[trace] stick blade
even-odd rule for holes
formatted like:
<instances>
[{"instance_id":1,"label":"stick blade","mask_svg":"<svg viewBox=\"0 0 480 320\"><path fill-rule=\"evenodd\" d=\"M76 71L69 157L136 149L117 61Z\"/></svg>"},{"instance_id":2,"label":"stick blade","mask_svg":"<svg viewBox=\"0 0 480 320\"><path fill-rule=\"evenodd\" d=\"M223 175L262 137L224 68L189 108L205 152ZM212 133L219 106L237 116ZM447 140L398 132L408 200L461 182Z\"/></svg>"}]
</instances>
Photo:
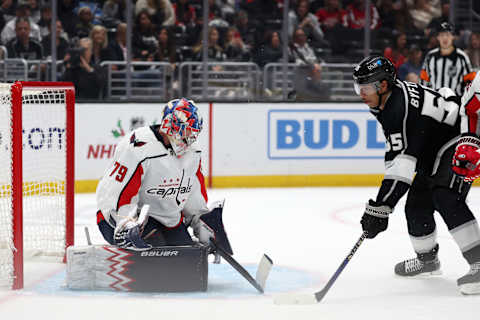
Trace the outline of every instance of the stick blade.
<instances>
[{"instance_id":1,"label":"stick blade","mask_svg":"<svg viewBox=\"0 0 480 320\"><path fill-rule=\"evenodd\" d=\"M314 294L282 294L274 297L274 304L279 305L304 305L315 304L318 302Z\"/></svg>"},{"instance_id":2,"label":"stick blade","mask_svg":"<svg viewBox=\"0 0 480 320\"><path fill-rule=\"evenodd\" d=\"M262 257L257 269L256 276L256 280L257 282L261 287L263 290L265 287L266 281L269 275L273 265L273 262L265 253Z\"/></svg>"}]
</instances>

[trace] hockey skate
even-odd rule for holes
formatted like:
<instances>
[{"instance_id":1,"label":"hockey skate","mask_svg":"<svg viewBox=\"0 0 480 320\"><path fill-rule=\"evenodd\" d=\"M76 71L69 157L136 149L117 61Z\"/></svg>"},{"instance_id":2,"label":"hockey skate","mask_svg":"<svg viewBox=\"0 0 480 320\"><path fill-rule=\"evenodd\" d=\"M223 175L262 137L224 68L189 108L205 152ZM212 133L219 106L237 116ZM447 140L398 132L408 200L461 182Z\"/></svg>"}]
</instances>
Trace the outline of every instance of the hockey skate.
<instances>
[{"instance_id":1,"label":"hockey skate","mask_svg":"<svg viewBox=\"0 0 480 320\"><path fill-rule=\"evenodd\" d=\"M467 295L480 294L480 262L477 262L470 265L470 271L466 275L462 277L457 280L457 284L459 287L461 293Z\"/></svg>"},{"instance_id":2,"label":"hockey skate","mask_svg":"<svg viewBox=\"0 0 480 320\"><path fill-rule=\"evenodd\" d=\"M399 263L395 267L395 274L404 277L426 276L435 275L441 275L440 262L437 257L438 251L438 245L430 251L426 253L418 253L416 258L409 259Z\"/></svg>"}]
</instances>

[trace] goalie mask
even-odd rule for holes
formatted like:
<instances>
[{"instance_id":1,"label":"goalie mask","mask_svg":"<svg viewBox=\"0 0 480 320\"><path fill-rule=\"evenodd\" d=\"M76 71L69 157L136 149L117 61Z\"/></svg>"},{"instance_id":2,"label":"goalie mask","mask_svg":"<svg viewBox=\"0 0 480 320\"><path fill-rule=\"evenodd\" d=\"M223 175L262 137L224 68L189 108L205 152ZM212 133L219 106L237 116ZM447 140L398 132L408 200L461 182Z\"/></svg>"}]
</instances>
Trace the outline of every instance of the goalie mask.
<instances>
[{"instance_id":1,"label":"goalie mask","mask_svg":"<svg viewBox=\"0 0 480 320\"><path fill-rule=\"evenodd\" d=\"M198 113L198 109L193 101L182 98L180 99L175 99L168 102L163 111L162 122L160 129L160 131L168 136L172 149L176 155L178 157L184 154L192 144L196 141L198 136L202 129L203 123L203 119Z\"/></svg>"}]
</instances>

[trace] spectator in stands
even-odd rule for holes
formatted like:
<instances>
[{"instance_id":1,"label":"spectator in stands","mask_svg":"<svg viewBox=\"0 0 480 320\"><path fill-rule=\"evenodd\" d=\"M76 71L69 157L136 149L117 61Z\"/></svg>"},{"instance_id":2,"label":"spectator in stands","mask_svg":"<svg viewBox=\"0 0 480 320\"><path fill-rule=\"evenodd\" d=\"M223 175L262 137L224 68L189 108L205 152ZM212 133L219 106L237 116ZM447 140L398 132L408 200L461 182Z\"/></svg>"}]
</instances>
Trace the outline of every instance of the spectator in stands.
<instances>
[{"instance_id":1,"label":"spectator in stands","mask_svg":"<svg viewBox=\"0 0 480 320\"><path fill-rule=\"evenodd\" d=\"M250 48L246 45L244 43L239 32L235 27L232 27L227 30L225 37L225 43L224 47L227 60L232 61L250 61Z\"/></svg>"},{"instance_id":2,"label":"spectator in stands","mask_svg":"<svg viewBox=\"0 0 480 320\"><path fill-rule=\"evenodd\" d=\"M78 41L77 50L67 54L66 61L66 70L63 79L65 81L71 81L75 86L75 93L77 98L82 99L95 100L100 98L103 94L103 90L106 84L106 76L105 69L97 65L93 64L92 55L92 42L90 38L83 38Z\"/></svg>"},{"instance_id":3,"label":"spectator in stands","mask_svg":"<svg viewBox=\"0 0 480 320\"><path fill-rule=\"evenodd\" d=\"M265 42L258 49L256 55L256 62L262 69L267 63L280 62L283 56L283 48L281 44L281 38L279 32L275 31L267 31L265 37Z\"/></svg>"},{"instance_id":4,"label":"spectator in stands","mask_svg":"<svg viewBox=\"0 0 480 320\"><path fill-rule=\"evenodd\" d=\"M158 41L155 32L155 27L147 10L144 9L138 13L135 21L135 25L133 29L132 43L133 59L136 61L153 61L153 55L156 51L158 46Z\"/></svg>"},{"instance_id":5,"label":"spectator in stands","mask_svg":"<svg viewBox=\"0 0 480 320\"><path fill-rule=\"evenodd\" d=\"M93 14L90 8L90 7L85 5L79 8L78 13L79 20L75 27L75 37L79 38L83 38L88 37L94 25L93 24Z\"/></svg>"},{"instance_id":6,"label":"spectator in stands","mask_svg":"<svg viewBox=\"0 0 480 320\"><path fill-rule=\"evenodd\" d=\"M135 11L136 15L145 10L146 10L150 16L152 23L161 26L170 26L174 25L175 21L175 13L172 4L169 0L139 0L136 2Z\"/></svg>"},{"instance_id":7,"label":"spectator in stands","mask_svg":"<svg viewBox=\"0 0 480 320\"><path fill-rule=\"evenodd\" d=\"M90 33L89 37L92 41L92 56L93 64L100 65L104 61L113 61L115 57L113 50L109 45L108 37L106 27L99 25L95 25L92 29Z\"/></svg>"},{"instance_id":8,"label":"spectator in stands","mask_svg":"<svg viewBox=\"0 0 480 320\"><path fill-rule=\"evenodd\" d=\"M209 27L208 34L208 60L213 61L222 62L226 60L226 55L222 48L219 44L220 36L217 28L213 27ZM198 44L193 48L194 59L201 62L203 55L203 48L201 37ZM222 69L218 65L213 68L214 71Z\"/></svg>"},{"instance_id":9,"label":"spectator in stands","mask_svg":"<svg viewBox=\"0 0 480 320\"><path fill-rule=\"evenodd\" d=\"M43 52L41 44L36 39L30 38L30 20L26 17L15 18L15 27L16 37L9 41L6 46L9 58L20 58L28 61L35 60L43 60ZM36 62L29 64L28 70L30 78L41 81L46 69L46 65Z\"/></svg>"},{"instance_id":10,"label":"spectator in stands","mask_svg":"<svg viewBox=\"0 0 480 320\"><path fill-rule=\"evenodd\" d=\"M40 30L39 26L31 19L30 15L31 13L29 4L25 3L17 4L16 11L16 17L8 22L3 29L1 33L1 39L3 44L7 43L16 36L16 20L20 18L25 18L29 20L30 37L39 42L41 41L41 37Z\"/></svg>"},{"instance_id":11,"label":"spectator in stands","mask_svg":"<svg viewBox=\"0 0 480 320\"><path fill-rule=\"evenodd\" d=\"M326 99L329 94L330 88L322 81L321 76L322 68L321 63L308 43L306 34L302 28L297 28L294 33L293 42L290 47L292 57L297 65L295 79L296 97L297 101L304 100Z\"/></svg>"},{"instance_id":12,"label":"spectator in stands","mask_svg":"<svg viewBox=\"0 0 480 320\"><path fill-rule=\"evenodd\" d=\"M115 39L110 42L110 47L113 53L113 61L125 61L127 57L126 40L127 23L119 23L116 28L116 30ZM117 66L112 66L112 68L116 70L121 68Z\"/></svg>"},{"instance_id":13,"label":"spectator in stands","mask_svg":"<svg viewBox=\"0 0 480 320\"><path fill-rule=\"evenodd\" d=\"M208 0L209 8L209 25L210 27L210 22L214 20L220 20L223 18L221 9L219 5L217 4L215 0Z\"/></svg>"},{"instance_id":14,"label":"spectator in stands","mask_svg":"<svg viewBox=\"0 0 480 320\"><path fill-rule=\"evenodd\" d=\"M104 4L102 10L102 23L105 25L118 25L120 22L125 20L125 16L124 12L126 9L126 5L124 0L107 0Z\"/></svg>"},{"instance_id":15,"label":"spectator in stands","mask_svg":"<svg viewBox=\"0 0 480 320\"><path fill-rule=\"evenodd\" d=\"M388 35L397 30L397 19L395 7L394 0L378 0L376 4L379 14L381 21L381 27L378 29L382 31L382 34Z\"/></svg>"},{"instance_id":16,"label":"spectator in stands","mask_svg":"<svg viewBox=\"0 0 480 320\"><path fill-rule=\"evenodd\" d=\"M188 0L178 0L177 2L173 4L173 8L175 12L175 15L176 19L175 24L179 26L191 26L195 24L196 16L195 8L190 4Z\"/></svg>"},{"instance_id":17,"label":"spectator in stands","mask_svg":"<svg viewBox=\"0 0 480 320\"><path fill-rule=\"evenodd\" d=\"M171 94L174 96L178 93L178 78L177 61L179 61L178 54L176 48L175 39L171 35L170 28L162 27L157 31L158 48L154 55L154 61L162 62L166 62L170 64L172 74L166 74L167 81L172 81L172 87L166 90L172 90Z\"/></svg>"},{"instance_id":18,"label":"spectator in stands","mask_svg":"<svg viewBox=\"0 0 480 320\"><path fill-rule=\"evenodd\" d=\"M240 34L241 38L246 45L250 48L255 48L259 44L262 39L260 38L263 33L263 27L250 20L247 12L243 10L240 10L235 21L235 26Z\"/></svg>"},{"instance_id":19,"label":"spectator in stands","mask_svg":"<svg viewBox=\"0 0 480 320\"><path fill-rule=\"evenodd\" d=\"M3 30L4 27L6 23L6 15L3 10L3 4L6 3L11 3L12 0L3 0L3 1L0 5L0 31ZM2 58L3 60L3 55Z\"/></svg>"},{"instance_id":20,"label":"spectator in stands","mask_svg":"<svg viewBox=\"0 0 480 320\"><path fill-rule=\"evenodd\" d=\"M58 0L58 19L61 20L63 28L67 33L70 39L74 38L76 35L75 25L76 26L78 22L78 17L74 10L76 5L75 0Z\"/></svg>"},{"instance_id":21,"label":"spectator in stands","mask_svg":"<svg viewBox=\"0 0 480 320\"><path fill-rule=\"evenodd\" d=\"M351 4L347 6L346 11L346 19L344 19L344 26L353 29L363 29L365 26L366 17L365 14L365 0L354 0ZM372 29L377 29L380 27L381 23L380 17L377 9L375 5L372 0L370 8L370 20L371 18L370 27Z\"/></svg>"},{"instance_id":22,"label":"spectator in stands","mask_svg":"<svg viewBox=\"0 0 480 320\"><path fill-rule=\"evenodd\" d=\"M385 48L383 55L392 62L397 70L398 70L401 65L406 62L406 56L408 55L407 42L407 37L405 33L397 33L394 37L393 41L393 45Z\"/></svg>"},{"instance_id":23,"label":"spectator in stands","mask_svg":"<svg viewBox=\"0 0 480 320\"><path fill-rule=\"evenodd\" d=\"M13 19L16 15L16 8L15 4L13 0L3 0L1 1L0 10L0 14L2 17L2 21L7 22ZM3 30L4 25L0 25Z\"/></svg>"},{"instance_id":24,"label":"spectator in stands","mask_svg":"<svg viewBox=\"0 0 480 320\"><path fill-rule=\"evenodd\" d=\"M421 31L425 30L433 18L440 17L441 15L440 4L439 0L410 0L408 2L413 3L412 9L410 9L410 13L413 19L413 23L416 29Z\"/></svg>"},{"instance_id":25,"label":"spectator in stands","mask_svg":"<svg viewBox=\"0 0 480 320\"><path fill-rule=\"evenodd\" d=\"M246 11L252 21L257 21L263 22L268 19L282 19L283 15L283 0L271 0L267 1L263 0L240 0L235 3L241 9ZM294 2L290 1L290 5Z\"/></svg>"},{"instance_id":26,"label":"spectator in stands","mask_svg":"<svg viewBox=\"0 0 480 320\"><path fill-rule=\"evenodd\" d=\"M417 44L412 44L409 49L406 62L400 66L397 70L398 70L397 74L399 79L403 81L409 81L408 78L412 79L416 79L416 83L418 83L423 61L423 54L421 49Z\"/></svg>"},{"instance_id":27,"label":"spectator in stands","mask_svg":"<svg viewBox=\"0 0 480 320\"><path fill-rule=\"evenodd\" d=\"M171 64L172 70L175 70L176 66L177 59L177 55L176 48L174 40L171 36L168 28L162 26L157 33L158 47L154 55L154 61L164 62L168 62Z\"/></svg>"},{"instance_id":28,"label":"spectator in stands","mask_svg":"<svg viewBox=\"0 0 480 320\"><path fill-rule=\"evenodd\" d=\"M68 50L69 46L68 42L63 35L64 34L61 21L57 19L56 24L56 56L57 60L63 60ZM51 35L49 32L42 40L42 45L43 51L45 58L51 58ZM48 31L50 32L51 27Z\"/></svg>"},{"instance_id":29,"label":"spectator in stands","mask_svg":"<svg viewBox=\"0 0 480 320\"><path fill-rule=\"evenodd\" d=\"M319 62L316 56L314 50L310 46L307 41L307 37L305 31L301 28L297 28L294 32L293 42L290 47L292 57L297 65L307 65L311 66L314 72L320 68Z\"/></svg>"},{"instance_id":30,"label":"spectator in stands","mask_svg":"<svg viewBox=\"0 0 480 320\"><path fill-rule=\"evenodd\" d=\"M43 41L43 38L49 34L50 34L51 23L52 15L52 10L50 5L43 5L40 11L40 20L38 21L38 25L40 29L40 33Z\"/></svg>"},{"instance_id":31,"label":"spectator in stands","mask_svg":"<svg viewBox=\"0 0 480 320\"><path fill-rule=\"evenodd\" d=\"M294 11L292 10L290 11L288 16L289 20L288 28L289 36L292 37L294 36L294 31L302 28L307 37L309 41L313 42L315 47L325 46L324 35L317 18L315 15L309 12L309 0L299 0Z\"/></svg>"},{"instance_id":32,"label":"spectator in stands","mask_svg":"<svg viewBox=\"0 0 480 320\"><path fill-rule=\"evenodd\" d=\"M420 78L418 74L411 72L412 73L408 73L405 79L405 81L415 83L420 83Z\"/></svg>"},{"instance_id":33,"label":"spectator in stands","mask_svg":"<svg viewBox=\"0 0 480 320\"><path fill-rule=\"evenodd\" d=\"M480 67L480 32L473 32L470 36L470 40L466 50L465 51L468 55L470 59L472 66L472 68L478 70Z\"/></svg>"},{"instance_id":34,"label":"spectator in stands","mask_svg":"<svg viewBox=\"0 0 480 320\"><path fill-rule=\"evenodd\" d=\"M43 58L43 54L42 47L39 42L32 38L30 38L30 20L26 17L15 18L15 30L16 36L8 42L6 46L9 58L21 58L27 60L40 60Z\"/></svg>"},{"instance_id":35,"label":"spectator in stands","mask_svg":"<svg viewBox=\"0 0 480 320\"><path fill-rule=\"evenodd\" d=\"M40 14L41 9L37 0L27 0L28 5L29 3L31 13L30 16L34 23L35 22L37 25L40 20L41 14L41 12Z\"/></svg>"},{"instance_id":36,"label":"spectator in stands","mask_svg":"<svg viewBox=\"0 0 480 320\"><path fill-rule=\"evenodd\" d=\"M346 49L349 44L345 37L343 35L347 34L348 30L344 26L344 19L346 19L346 11L341 8L340 0L325 0L325 7L321 7L316 13L316 15L324 33L325 38L329 43L332 53L343 53Z\"/></svg>"},{"instance_id":37,"label":"spectator in stands","mask_svg":"<svg viewBox=\"0 0 480 320\"><path fill-rule=\"evenodd\" d=\"M316 13L317 18L326 37L330 33L334 33L334 31L338 26L342 26L343 21L346 17L346 11L341 8L340 0L325 0L325 7L321 7Z\"/></svg>"}]
</instances>

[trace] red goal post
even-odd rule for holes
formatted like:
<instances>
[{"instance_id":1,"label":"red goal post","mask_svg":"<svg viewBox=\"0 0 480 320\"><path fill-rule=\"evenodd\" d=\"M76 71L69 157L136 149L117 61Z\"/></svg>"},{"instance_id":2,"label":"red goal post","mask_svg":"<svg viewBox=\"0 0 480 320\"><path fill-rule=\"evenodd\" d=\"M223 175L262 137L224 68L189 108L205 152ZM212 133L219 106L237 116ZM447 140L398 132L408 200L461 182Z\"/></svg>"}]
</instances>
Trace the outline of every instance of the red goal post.
<instances>
[{"instance_id":1,"label":"red goal post","mask_svg":"<svg viewBox=\"0 0 480 320\"><path fill-rule=\"evenodd\" d=\"M65 259L65 249L74 244L74 116L75 92L72 84L65 82L30 82L18 81L12 84L0 84L0 161L0 252L0 287L23 288L24 282L24 257L28 255L44 255L56 257L61 261Z\"/></svg>"}]
</instances>

